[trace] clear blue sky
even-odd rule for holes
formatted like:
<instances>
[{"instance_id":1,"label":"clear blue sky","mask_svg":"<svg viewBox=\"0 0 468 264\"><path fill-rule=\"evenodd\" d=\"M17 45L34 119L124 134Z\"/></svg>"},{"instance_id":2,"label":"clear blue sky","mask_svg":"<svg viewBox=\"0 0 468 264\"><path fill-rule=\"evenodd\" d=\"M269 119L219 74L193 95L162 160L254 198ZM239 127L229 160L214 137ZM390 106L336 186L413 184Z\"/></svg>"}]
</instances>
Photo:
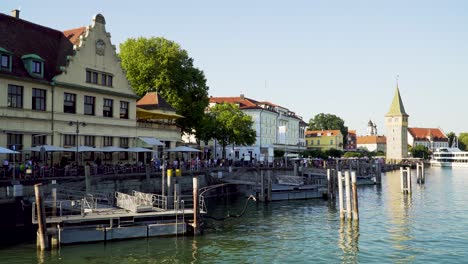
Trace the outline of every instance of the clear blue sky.
<instances>
[{"instance_id":1,"label":"clear blue sky","mask_svg":"<svg viewBox=\"0 0 468 264\"><path fill-rule=\"evenodd\" d=\"M369 118L377 123L380 134L384 133L384 116L389 108L395 90L395 76L399 74L399 85L403 101L410 118L410 127L440 127L445 131L468 132L468 1L397 0L393 1L326 0L282 1L265 0L209 1L112 1L82 0L78 2L44 0L2 1L0 12L9 13L11 9L21 7L21 17L32 22L63 30L91 24L92 16L101 12L107 20L107 29L112 35L112 40L117 46L127 38L161 36L179 43L194 58L196 67L204 70L212 96L238 96L241 92L253 99L270 101L288 108L304 118L306 122L317 113L333 113L343 118L350 129L356 129L359 134L364 134Z\"/></svg>"}]
</instances>

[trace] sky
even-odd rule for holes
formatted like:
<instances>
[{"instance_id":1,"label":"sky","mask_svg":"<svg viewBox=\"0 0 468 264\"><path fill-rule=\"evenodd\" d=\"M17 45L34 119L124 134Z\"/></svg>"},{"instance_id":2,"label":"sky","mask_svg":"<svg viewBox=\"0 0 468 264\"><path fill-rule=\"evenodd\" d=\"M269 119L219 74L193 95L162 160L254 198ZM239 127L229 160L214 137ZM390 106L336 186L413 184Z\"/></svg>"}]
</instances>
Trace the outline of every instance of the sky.
<instances>
[{"instance_id":1,"label":"sky","mask_svg":"<svg viewBox=\"0 0 468 264\"><path fill-rule=\"evenodd\" d=\"M439 127L445 132L468 132L468 64L468 1L397 0L391 1L328 0L278 1L274 0L198 1L138 1L82 0L78 2L53 0L2 0L0 12L9 14L12 9L20 8L22 19L53 28L63 30L89 25L94 15L100 13L105 16L107 30L112 34L112 41L117 47L128 38L147 37L163 37L179 43L194 60L195 66L204 71L211 96L238 96L242 94L257 101L268 101L287 108L303 118L307 122L315 115L321 113L335 114L345 120L345 124L360 135L365 134L369 119L376 123L379 135L385 133L384 116L389 109L395 91L397 75L401 95L409 120L409 127Z\"/></svg>"}]
</instances>

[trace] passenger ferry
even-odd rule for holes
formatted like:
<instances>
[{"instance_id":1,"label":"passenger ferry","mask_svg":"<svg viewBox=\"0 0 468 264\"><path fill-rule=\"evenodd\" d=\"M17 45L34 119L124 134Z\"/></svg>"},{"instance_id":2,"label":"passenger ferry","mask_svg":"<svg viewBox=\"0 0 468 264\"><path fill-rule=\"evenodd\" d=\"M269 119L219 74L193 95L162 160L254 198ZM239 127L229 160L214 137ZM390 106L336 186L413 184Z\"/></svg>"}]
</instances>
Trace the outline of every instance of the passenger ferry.
<instances>
[{"instance_id":1,"label":"passenger ferry","mask_svg":"<svg viewBox=\"0 0 468 264\"><path fill-rule=\"evenodd\" d=\"M436 150L433 154L430 162L431 166L438 167L468 167L468 151L462 151L457 147L452 147L450 148L440 148Z\"/></svg>"}]
</instances>

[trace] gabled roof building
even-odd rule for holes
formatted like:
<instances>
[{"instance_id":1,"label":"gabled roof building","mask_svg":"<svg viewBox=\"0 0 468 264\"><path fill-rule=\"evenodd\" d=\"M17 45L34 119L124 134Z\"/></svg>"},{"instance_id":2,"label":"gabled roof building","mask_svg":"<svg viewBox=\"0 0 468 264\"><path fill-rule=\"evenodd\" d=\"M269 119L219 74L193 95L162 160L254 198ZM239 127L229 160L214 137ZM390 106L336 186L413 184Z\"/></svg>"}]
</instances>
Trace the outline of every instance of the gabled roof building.
<instances>
[{"instance_id":1,"label":"gabled roof building","mask_svg":"<svg viewBox=\"0 0 468 264\"><path fill-rule=\"evenodd\" d=\"M431 151L433 151L439 148L445 147L449 147L448 144L448 138L442 130L438 128L408 128L408 144L413 147L418 145L422 145L426 147Z\"/></svg>"}]
</instances>

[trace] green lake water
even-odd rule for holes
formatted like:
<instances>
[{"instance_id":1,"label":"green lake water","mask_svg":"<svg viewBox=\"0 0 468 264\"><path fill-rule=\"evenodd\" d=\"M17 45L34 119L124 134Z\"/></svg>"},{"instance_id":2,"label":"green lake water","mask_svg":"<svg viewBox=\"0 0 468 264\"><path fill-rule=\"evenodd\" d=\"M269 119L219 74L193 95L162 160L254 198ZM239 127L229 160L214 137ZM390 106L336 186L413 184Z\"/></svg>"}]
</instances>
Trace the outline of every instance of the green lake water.
<instances>
[{"instance_id":1,"label":"green lake water","mask_svg":"<svg viewBox=\"0 0 468 264\"><path fill-rule=\"evenodd\" d=\"M360 224L339 221L338 205L325 200L304 200L275 202L268 204L249 202L245 215L241 218L231 218L224 221L207 220L204 235L197 237L177 237L142 239L108 243L100 243L64 246L56 252L37 253L35 245L31 243L0 249L0 263L136 263L468 263L468 169L451 169L431 168L426 170L426 184L418 185L413 177L413 192L410 196L401 194L399 171L387 173L382 179L382 186L359 186L359 193ZM246 199L242 198L219 201L209 200L210 215L223 216L229 211L232 215L240 212Z\"/></svg>"}]
</instances>

